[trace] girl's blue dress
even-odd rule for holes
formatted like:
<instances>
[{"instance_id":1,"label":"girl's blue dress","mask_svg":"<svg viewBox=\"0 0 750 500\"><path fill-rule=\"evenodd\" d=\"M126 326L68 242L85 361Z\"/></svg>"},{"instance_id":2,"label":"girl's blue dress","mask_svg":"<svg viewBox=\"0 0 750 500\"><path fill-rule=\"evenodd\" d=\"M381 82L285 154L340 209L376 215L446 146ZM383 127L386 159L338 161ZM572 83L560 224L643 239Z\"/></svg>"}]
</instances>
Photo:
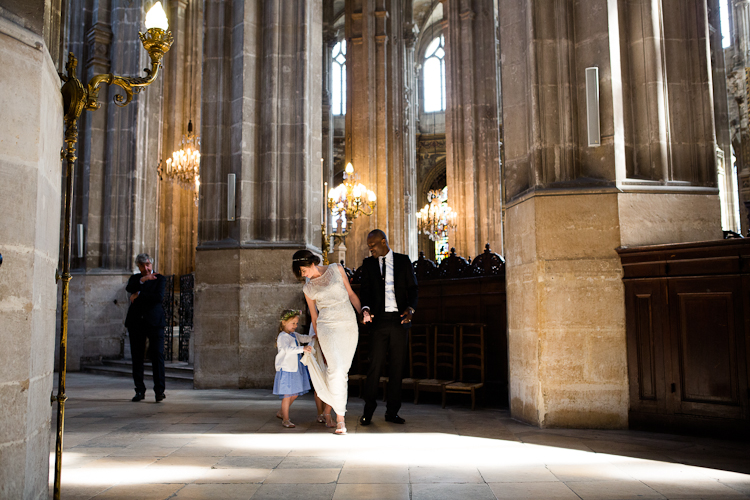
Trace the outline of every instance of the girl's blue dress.
<instances>
[{"instance_id":1,"label":"girl's blue dress","mask_svg":"<svg viewBox=\"0 0 750 500\"><path fill-rule=\"evenodd\" d=\"M302 354L298 354L298 367L297 372L289 372L281 370L276 372L273 389L273 395L279 395L279 399L291 396L301 396L311 390L310 379L307 367L300 362ZM293 335L296 345L300 345L298 339Z\"/></svg>"}]
</instances>

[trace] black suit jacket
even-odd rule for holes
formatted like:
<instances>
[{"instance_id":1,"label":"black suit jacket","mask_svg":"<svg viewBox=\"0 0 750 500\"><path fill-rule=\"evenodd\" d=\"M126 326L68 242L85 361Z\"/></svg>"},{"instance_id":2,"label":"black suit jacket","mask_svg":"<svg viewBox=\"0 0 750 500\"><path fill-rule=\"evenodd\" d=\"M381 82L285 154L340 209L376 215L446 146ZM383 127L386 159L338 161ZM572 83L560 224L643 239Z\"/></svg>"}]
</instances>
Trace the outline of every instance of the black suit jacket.
<instances>
[{"instance_id":1,"label":"black suit jacket","mask_svg":"<svg viewBox=\"0 0 750 500\"><path fill-rule=\"evenodd\" d=\"M156 274L157 279L147 281L142 284L140 283L141 273L130 276L126 289L129 294L140 292L138 297L130 304L126 318L125 325L128 329L134 328L151 327L162 327L166 325L165 315L162 303L164 298L165 292L166 278L162 275Z\"/></svg>"},{"instance_id":2,"label":"black suit jacket","mask_svg":"<svg viewBox=\"0 0 750 500\"><path fill-rule=\"evenodd\" d=\"M363 260L362 268L363 268L360 291L361 299L361 305L369 307L376 320L385 310L385 285L378 259L374 257L368 257ZM409 306L416 310L418 298L418 285L409 256L393 252L394 271L394 284L397 306L399 313L404 313Z\"/></svg>"}]
</instances>

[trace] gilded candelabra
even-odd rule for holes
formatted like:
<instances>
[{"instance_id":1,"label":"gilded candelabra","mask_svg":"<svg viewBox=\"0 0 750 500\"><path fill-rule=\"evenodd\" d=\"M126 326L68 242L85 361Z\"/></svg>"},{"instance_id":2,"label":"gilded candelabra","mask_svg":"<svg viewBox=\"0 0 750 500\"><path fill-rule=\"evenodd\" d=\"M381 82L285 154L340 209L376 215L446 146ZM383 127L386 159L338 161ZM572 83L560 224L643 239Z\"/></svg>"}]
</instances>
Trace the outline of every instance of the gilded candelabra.
<instances>
[{"instance_id":1,"label":"gilded candelabra","mask_svg":"<svg viewBox=\"0 0 750 500\"><path fill-rule=\"evenodd\" d=\"M428 203L417 214L418 232L427 235L433 241L438 241L446 237L450 230L455 230L456 226L457 213L452 210L448 205L443 203L443 192L439 190L433 190L428 193Z\"/></svg>"},{"instance_id":2,"label":"gilded candelabra","mask_svg":"<svg viewBox=\"0 0 750 500\"><path fill-rule=\"evenodd\" d=\"M114 96L115 105L125 106L132 101L133 96L156 80L161 61L173 42L173 36L169 30L166 16L160 2L157 2L147 14L145 23L147 30L146 34L139 33L140 39L151 60L151 67L144 70L146 77L123 77L112 74L95 75L85 86L76 76L77 60L71 52L66 65L67 75L59 75L64 83L62 89L65 131L65 145L62 156L66 162L66 186L64 196L64 224L62 266L62 274L56 273L56 280L62 279L63 284L62 291L61 323L58 394L52 396L52 403L58 403L53 499L59 500L60 493L65 401L67 397L65 392L69 294L72 227L72 201L74 181L74 166L76 158L76 147L78 136L77 121L84 110L95 110L99 108L98 95L102 84L117 85L125 92Z\"/></svg>"},{"instance_id":3,"label":"gilded candelabra","mask_svg":"<svg viewBox=\"0 0 750 500\"><path fill-rule=\"evenodd\" d=\"M357 182L358 176L354 172L352 164L348 163L345 169L343 183L327 192L327 182L324 188L324 198L332 217L337 216L337 231L329 235L326 230L326 222L327 216L324 209L324 222L322 228L322 249L324 256L324 263L328 264L328 252L330 248L329 240L331 236L343 240L349 233L349 224L361 215L370 216L374 213L374 209L376 205L376 196L374 192L368 189L361 183ZM346 229L342 228L346 222Z\"/></svg>"}]
</instances>

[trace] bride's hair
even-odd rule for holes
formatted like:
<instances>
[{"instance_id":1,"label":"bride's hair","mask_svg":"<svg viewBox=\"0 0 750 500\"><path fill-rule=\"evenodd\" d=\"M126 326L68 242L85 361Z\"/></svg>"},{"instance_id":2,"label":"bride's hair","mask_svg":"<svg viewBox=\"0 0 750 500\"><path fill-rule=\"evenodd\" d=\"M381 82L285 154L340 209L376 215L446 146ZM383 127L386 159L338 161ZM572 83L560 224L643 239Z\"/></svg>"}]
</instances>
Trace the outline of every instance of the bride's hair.
<instances>
[{"instance_id":1,"label":"bride's hair","mask_svg":"<svg viewBox=\"0 0 750 500\"><path fill-rule=\"evenodd\" d=\"M302 277L301 268L319 264L321 261L319 257L310 251L305 249L297 251L293 256L293 271L296 277L299 279Z\"/></svg>"}]
</instances>

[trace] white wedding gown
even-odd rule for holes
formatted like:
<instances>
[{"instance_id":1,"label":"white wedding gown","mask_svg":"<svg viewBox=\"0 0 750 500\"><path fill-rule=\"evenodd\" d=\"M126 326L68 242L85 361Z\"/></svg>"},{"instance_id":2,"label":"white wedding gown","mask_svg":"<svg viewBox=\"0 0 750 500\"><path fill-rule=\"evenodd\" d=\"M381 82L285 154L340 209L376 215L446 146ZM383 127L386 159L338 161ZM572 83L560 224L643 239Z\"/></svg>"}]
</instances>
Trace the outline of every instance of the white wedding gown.
<instances>
[{"instance_id":1,"label":"white wedding gown","mask_svg":"<svg viewBox=\"0 0 750 500\"><path fill-rule=\"evenodd\" d=\"M356 314L350 302L338 264L332 263L320 277L308 280L302 289L305 295L315 302L318 310L317 327L317 337L320 348L314 344L312 355L305 353L302 358L302 363L308 367L314 388L321 400L332 407L337 415L345 415L348 395L348 374L358 342L358 330ZM325 363L320 354L321 349L325 359Z\"/></svg>"}]
</instances>

